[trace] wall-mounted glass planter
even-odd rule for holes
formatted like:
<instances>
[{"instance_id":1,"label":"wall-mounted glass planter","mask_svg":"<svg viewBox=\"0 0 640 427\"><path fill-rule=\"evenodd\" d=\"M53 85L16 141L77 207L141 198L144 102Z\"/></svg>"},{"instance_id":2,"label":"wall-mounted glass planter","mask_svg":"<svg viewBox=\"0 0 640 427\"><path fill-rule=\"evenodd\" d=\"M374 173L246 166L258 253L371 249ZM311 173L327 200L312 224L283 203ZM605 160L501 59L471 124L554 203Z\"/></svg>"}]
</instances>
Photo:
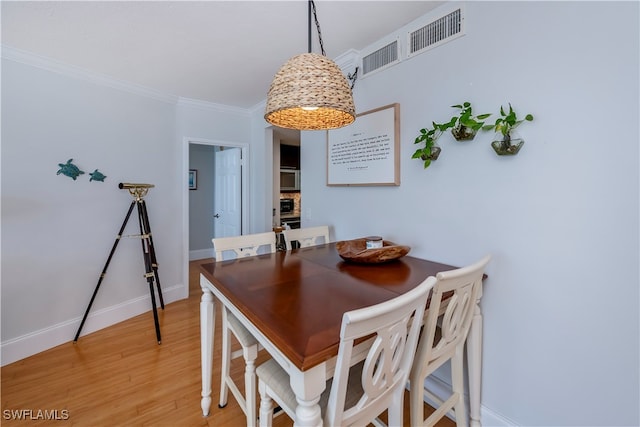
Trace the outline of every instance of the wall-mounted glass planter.
<instances>
[{"instance_id":1,"label":"wall-mounted glass planter","mask_svg":"<svg viewBox=\"0 0 640 427\"><path fill-rule=\"evenodd\" d=\"M456 140L457 141L469 141L474 139L478 130L459 124L451 130L451 133Z\"/></svg>"},{"instance_id":2,"label":"wall-mounted glass planter","mask_svg":"<svg viewBox=\"0 0 640 427\"><path fill-rule=\"evenodd\" d=\"M496 133L492 142L491 145L495 152L499 155L514 155L518 153L525 141L514 131L512 130L510 134L504 135L500 132Z\"/></svg>"},{"instance_id":3,"label":"wall-mounted glass planter","mask_svg":"<svg viewBox=\"0 0 640 427\"><path fill-rule=\"evenodd\" d=\"M424 153L421 157L421 160L426 161L424 160L429 160L433 161L437 160L441 152L441 148L439 146L435 145L431 147L430 155L428 156L424 155Z\"/></svg>"}]
</instances>

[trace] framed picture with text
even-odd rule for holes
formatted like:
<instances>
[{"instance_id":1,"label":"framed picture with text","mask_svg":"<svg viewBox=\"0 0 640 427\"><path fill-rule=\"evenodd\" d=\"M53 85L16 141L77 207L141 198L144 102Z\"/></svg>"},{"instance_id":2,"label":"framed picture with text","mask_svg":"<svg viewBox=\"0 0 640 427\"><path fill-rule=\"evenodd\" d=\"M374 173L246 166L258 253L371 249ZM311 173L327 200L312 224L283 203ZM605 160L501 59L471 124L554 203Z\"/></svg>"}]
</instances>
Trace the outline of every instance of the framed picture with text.
<instances>
[{"instance_id":1,"label":"framed picture with text","mask_svg":"<svg viewBox=\"0 0 640 427\"><path fill-rule=\"evenodd\" d=\"M397 102L389 105L365 112L357 115L355 122L345 127L327 131L327 186L400 186L400 139L399 122L400 106Z\"/></svg>"}]
</instances>

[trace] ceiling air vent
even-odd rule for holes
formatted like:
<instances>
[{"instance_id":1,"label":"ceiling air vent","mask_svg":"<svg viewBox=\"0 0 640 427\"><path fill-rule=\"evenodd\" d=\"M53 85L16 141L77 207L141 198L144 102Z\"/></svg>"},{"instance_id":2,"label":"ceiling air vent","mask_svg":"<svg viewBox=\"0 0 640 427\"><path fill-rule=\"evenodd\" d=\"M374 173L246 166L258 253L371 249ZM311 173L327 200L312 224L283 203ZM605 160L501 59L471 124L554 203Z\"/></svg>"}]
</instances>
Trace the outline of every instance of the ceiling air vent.
<instances>
[{"instance_id":1,"label":"ceiling air vent","mask_svg":"<svg viewBox=\"0 0 640 427\"><path fill-rule=\"evenodd\" d=\"M451 12L414 31L409 32L408 45L408 57L412 56L464 35L464 18L462 8L458 8Z\"/></svg>"},{"instance_id":2,"label":"ceiling air vent","mask_svg":"<svg viewBox=\"0 0 640 427\"><path fill-rule=\"evenodd\" d=\"M378 49L362 58L362 72L364 76L372 72L386 67L399 61L399 44L397 39L392 42Z\"/></svg>"}]
</instances>

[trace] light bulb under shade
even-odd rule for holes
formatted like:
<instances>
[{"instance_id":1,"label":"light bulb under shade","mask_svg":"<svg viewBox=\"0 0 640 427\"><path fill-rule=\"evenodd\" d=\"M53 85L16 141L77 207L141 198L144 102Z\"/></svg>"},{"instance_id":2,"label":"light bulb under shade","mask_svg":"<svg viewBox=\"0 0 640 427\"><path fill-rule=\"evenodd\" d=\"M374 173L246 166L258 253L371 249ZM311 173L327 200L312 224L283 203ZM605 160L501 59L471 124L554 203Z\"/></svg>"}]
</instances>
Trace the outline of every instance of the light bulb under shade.
<instances>
[{"instance_id":1,"label":"light bulb under shade","mask_svg":"<svg viewBox=\"0 0 640 427\"><path fill-rule=\"evenodd\" d=\"M303 130L312 130L333 129L342 127L352 123L355 119L355 110L352 93L347 80L337 65L331 60L324 56L312 53L305 53L293 57L286 62L276 74L269 90L264 118L268 122L279 127Z\"/></svg>"}]
</instances>

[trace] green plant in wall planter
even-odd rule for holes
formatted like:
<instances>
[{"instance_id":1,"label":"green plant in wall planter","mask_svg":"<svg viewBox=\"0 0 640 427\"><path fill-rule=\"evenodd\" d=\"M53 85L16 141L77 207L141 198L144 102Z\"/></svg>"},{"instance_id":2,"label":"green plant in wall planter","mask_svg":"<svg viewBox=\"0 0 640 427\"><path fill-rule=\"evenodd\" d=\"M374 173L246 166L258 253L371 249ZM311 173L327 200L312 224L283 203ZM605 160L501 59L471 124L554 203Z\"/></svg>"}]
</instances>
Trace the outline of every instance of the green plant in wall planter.
<instances>
[{"instance_id":1,"label":"green plant in wall planter","mask_svg":"<svg viewBox=\"0 0 640 427\"><path fill-rule=\"evenodd\" d=\"M444 131L448 129L447 124L439 124L435 122L432 122L432 127L420 129L420 133L415 139L414 144L419 144L424 143L424 147L417 149L412 156L412 159L420 159L424 161L424 167L425 169L429 167L432 161L437 160L442 149L437 145L437 141Z\"/></svg>"},{"instance_id":2,"label":"green plant in wall planter","mask_svg":"<svg viewBox=\"0 0 640 427\"><path fill-rule=\"evenodd\" d=\"M473 140L476 134L484 125L484 120L491 116L490 112L487 114L473 115L472 107L469 102L465 102L462 104L453 105L452 108L458 108L459 110L458 115L452 117L450 121L444 124L447 129L451 128L451 133L457 141L466 141Z\"/></svg>"},{"instance_id":3,"label":"green plant in wall planter","mask_svg":"<svg viewBox=\"0 0 640 427\"><path fill-rule=\"evenodd\" d=\"M496 132L494 139L491 144L495 152L499 155L513 155L517 154L525 141L515 133L515 129L521 125L525 121L532 121L534 117L529 113L522 119L518 119L517 115L509 102L509 109L507 114L502 106L500 108L500 116L493 125L489 125L483 126L482 130L492 130Z\"/></svg>"}]
</instances>

